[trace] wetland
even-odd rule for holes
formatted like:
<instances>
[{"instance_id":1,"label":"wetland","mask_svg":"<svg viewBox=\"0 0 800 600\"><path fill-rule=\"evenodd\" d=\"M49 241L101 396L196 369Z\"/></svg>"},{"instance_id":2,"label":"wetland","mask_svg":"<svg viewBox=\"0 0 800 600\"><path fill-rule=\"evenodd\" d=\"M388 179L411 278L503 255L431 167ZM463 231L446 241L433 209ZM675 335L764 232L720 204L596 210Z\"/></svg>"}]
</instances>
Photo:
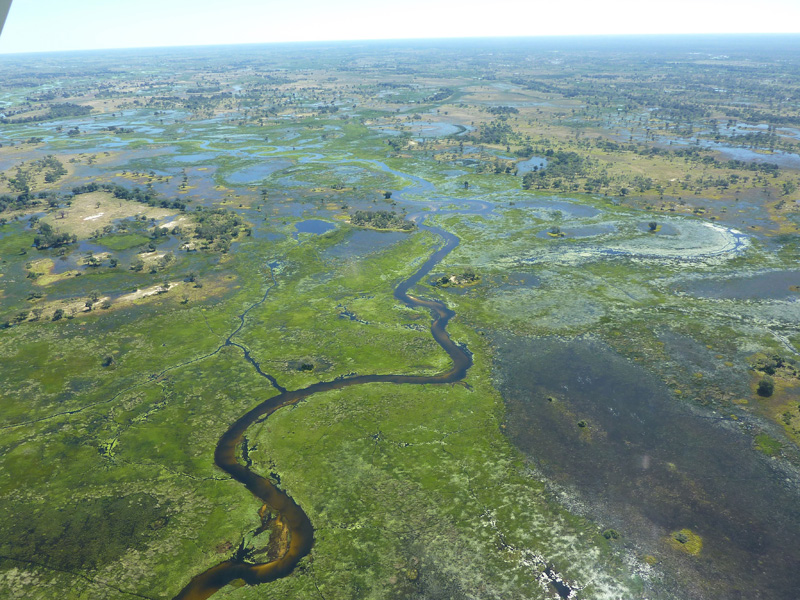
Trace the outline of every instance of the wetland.
<instances>
[{"instance_id":1,"label":"wetland","mask_svg":"<svg viewBox=\"0 0 800 600\"><path fill-rule=\"evenodd\" d=\"M800 61L795 38L688 37L684 39L463 41L219 47L157 51L0 57L5 112L0 124L0 497L6 513L0 528L0 596L11 598L201 598L335 598L729 599L790 597L800 587L795 540L800 532L800 303L800 167L798 156Z\"/></svg>"}]
</instances>

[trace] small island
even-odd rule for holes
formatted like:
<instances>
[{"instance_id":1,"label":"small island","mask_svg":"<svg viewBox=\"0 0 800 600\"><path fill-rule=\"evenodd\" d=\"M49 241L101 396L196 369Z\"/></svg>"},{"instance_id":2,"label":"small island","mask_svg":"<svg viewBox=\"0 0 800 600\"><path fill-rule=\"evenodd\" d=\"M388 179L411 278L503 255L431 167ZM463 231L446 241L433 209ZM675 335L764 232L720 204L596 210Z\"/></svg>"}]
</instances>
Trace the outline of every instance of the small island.
<instances>
[{"instance_id":1,"label":"small island","mask_svg":"<svg viewBox=\"0 0 800 600\"><path fill-rule=\"evenodd\" d=\"M476 274L472 268L466 267L461 273L448 275L444 275L436 279L433 283L434 286L443 287L461 287L474 285L480 282L480 276Z\"/></svg>"},{"instance_id":2,"label":"small island","mask_svg":"<svg viewBox=\"0 0 800 600\"><path fill-rule=\"evenodd\" d=\"M355 226L381 230L389 230L410 231L416 228L416 224L412 221L405 219L403 215L399 214L394 211L368 211L356 210L351 217L350 223Z\"/></svg>"}]
</instances>

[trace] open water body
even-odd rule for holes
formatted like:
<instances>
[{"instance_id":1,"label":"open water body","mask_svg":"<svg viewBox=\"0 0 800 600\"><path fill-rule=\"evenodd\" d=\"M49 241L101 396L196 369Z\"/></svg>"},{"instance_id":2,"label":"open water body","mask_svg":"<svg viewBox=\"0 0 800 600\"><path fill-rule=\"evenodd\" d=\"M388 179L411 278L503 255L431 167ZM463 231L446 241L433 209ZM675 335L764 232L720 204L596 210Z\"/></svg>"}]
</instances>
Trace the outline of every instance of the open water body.
<instances>
[{"instance_id":1,"label":"open water body","mask_svg":"<svg viewBox=\"0 0 800 600\"><path fill-rule=\"evenodd\" d=\"M336 228L335 224L325 221L317 219L309 219L296 223L295 226L296 231L292 234L294 239L298 240L300 233L310 233L316 235L321 235Z\"/></svg>"},{"instance_id":2,"label":"open water body","mask_svg":"<svg viewBox=\"0 0 800 600\"><path fill-rule=\"evenodd\" d=\"M516 164L518 175L521 176L536 169L539 170L545 169L547 165L547 160L541 157L532 157L528 159L521 161Z\"/></svg>"},{"instance_id":3,"label":"open water body","mask_svg":"<svg viewBox=\"0 0 800 600\"><path fill-rule=\"evenodd\" d=\"M406 131L419 138L444 137L454 135L463 135L475 128L467 126L456 125L444 122L433 122L412 121L403 124L403 130L390 127L383 127L375 128L375 131L385 135L397 136Z\"/></svg>"},{"instance_id":4,"label":"open water body","mask_svg":"<svg viewBox=\"0 0 800 600\"><path fill-rule=\"evenodd\" d=\"M397 232L387 232L363 229L353 231L346 240L327 249L323 252L323 256L327 258L333 258L346 259L356 257L362 257L368 254L384 250L405 238L409 233Z\"/></svg>"},{"instance_id":5,"label":"open water body","mask_svg":"<svg viewBox=\"0 0 800 600\"><path fill-rule=\"evenodd\" d=\"M707 278L683 282L670 286L673 291L699 297L717 299L755 300L768 299L776 300L789 299L800 299L800 270L784 270L778 271L765 272L748 275L723 278Z\"/></svg>"},{"instance_id":6,"label":"open water body","mask_svg":"<svg viewBox=\"0 0 800 600\"><path fill-rule=\"evenodd\" d=\"M513 442L549 480L569 490L601 528L612 527L637 545L639 553L655 555L672 578L673 598L728 600L795 598L800 587L800 506L795 489L766 457L753 450L751 435L715 414L697 414L671 397L661 382L599 342L587 340L528 339L508 336L497 338L497 375L507 408L506 433ZM688 527L704 539L700 556L693 558L669 546L667 540L672 533Z\"/></svg>"},{"instance_id":7,"label":"open water body","mask_svg":"<svg viewBox=\"0 0 800 600\"><path fill-rule=\"evenodd\" d=\"M238 184L243 184L256 183L264 180L271 176L272 174L292 166L293 161L286 159L279 159L270 159L262 163L250 166L232 173L226 176L226 180L231 183Z\"/></svg>"}]
</instances>

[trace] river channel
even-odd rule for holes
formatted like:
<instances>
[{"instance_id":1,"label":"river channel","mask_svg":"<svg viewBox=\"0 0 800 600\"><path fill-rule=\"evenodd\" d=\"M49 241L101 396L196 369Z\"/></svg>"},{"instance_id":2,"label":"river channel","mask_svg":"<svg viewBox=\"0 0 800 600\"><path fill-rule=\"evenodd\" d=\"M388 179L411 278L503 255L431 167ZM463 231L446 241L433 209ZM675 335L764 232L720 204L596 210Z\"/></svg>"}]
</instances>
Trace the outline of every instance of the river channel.
<instances>
[{"instance_id":1,"label":"river channel","mask_svg":"<svg viewBox=\"0 0 800 600\"><path fill-rule=\"evenodd\" d=\"M459 244L459 239L454 235L435 227L421 226L425 230L438 234L445 242L413 275L399 284L394 292L394 298L411 307L429 309L432 315L431 333L436 341L450 357L453 363L449 371L430 376L379 374L348 377L317 383L302 389L291 391L281 388L274 379L262 372L257 363L246 353L246 359L281 392L255 407L233 423L220 439L215 450L215 464L250 490L264 505L259 514L263 516L269 513L276 515L275 526L288 540L282 555L271 562L252 564L237 556L221 563L194 577L184 589L176 596L174 600L198 600L207 598L232 581L240 579L251 585L272 581L289 574L313 546L314 531L311 522L301 507L288 495L271 482L236 460L237 448L242 445L245 433L252 424L262 421L281 408L295 404L317 393L368 383L421 384L440 384L456 382L464 378L472 363L472 357L468 350L452 341L445 328L455 313L439 301L422 299L409 294L410 290ZM240 317L241 325L226 341L226 345L238 345L230 340L243 326L246 313L266 300L267 294ZM266 520L260 531L267 527Z\"/></svg>"}]
</instances>

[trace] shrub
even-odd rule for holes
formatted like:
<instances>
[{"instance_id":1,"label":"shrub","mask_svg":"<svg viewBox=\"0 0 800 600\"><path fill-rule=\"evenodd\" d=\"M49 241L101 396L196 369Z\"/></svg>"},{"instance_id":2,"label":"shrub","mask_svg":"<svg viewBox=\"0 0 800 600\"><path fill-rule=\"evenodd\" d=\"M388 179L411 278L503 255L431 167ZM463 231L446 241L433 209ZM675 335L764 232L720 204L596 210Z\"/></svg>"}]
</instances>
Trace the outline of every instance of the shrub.
<instances>
[{"instance_id":1,"label":"shrub","mask_svg":"<svg viewBox=\"0 0 800 600\"><path fill-rule=\"evenodd\" d=\"M765 375L759 382L757 392L759 396L765 397L769 397L773 394L774 390L774 381L769 375Z\"/></svg>"}]
</instances>

